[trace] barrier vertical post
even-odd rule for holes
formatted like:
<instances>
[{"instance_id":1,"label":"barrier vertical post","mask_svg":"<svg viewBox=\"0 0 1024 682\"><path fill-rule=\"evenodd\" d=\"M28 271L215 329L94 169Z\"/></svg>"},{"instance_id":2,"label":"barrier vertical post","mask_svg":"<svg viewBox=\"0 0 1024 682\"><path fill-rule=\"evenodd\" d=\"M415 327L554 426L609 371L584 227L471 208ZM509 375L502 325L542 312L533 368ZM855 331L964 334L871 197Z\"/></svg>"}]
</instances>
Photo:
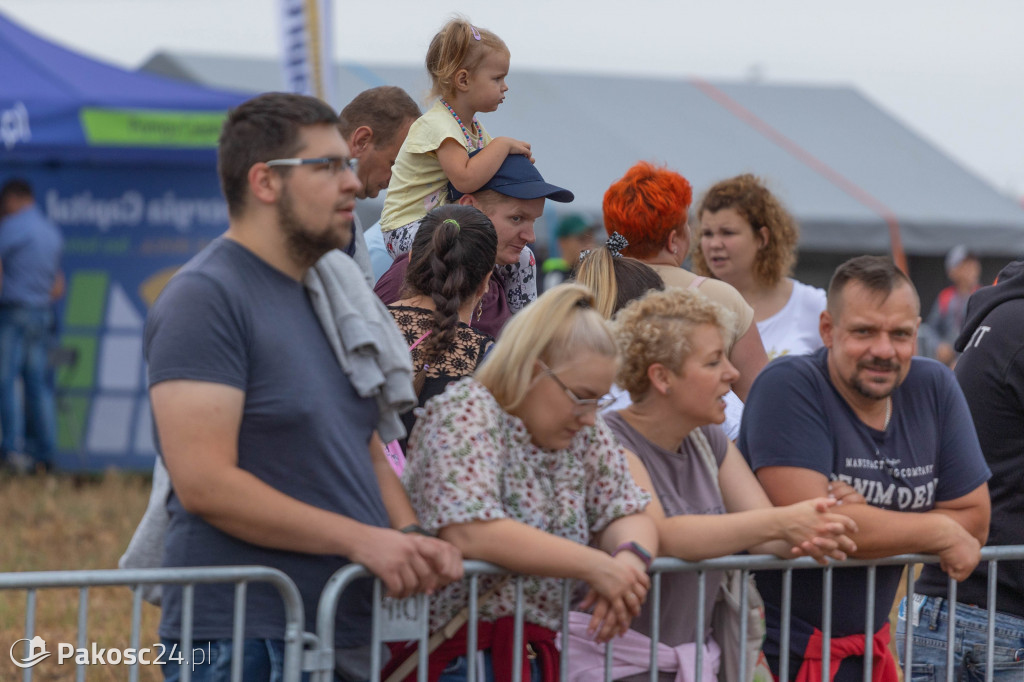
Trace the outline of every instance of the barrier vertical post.
<instances>
[{"instance_id":1,"label":"barrier vertical post","mask_svg":"<svg viewBox=\"0 0 1024 682\"><path fill-rule=\"evenodd\" d=\"M867 571L865 621L865 645L863 682L871 682L873 665L873 641L875 608L876 572L876 566L868 566Z\"/></svg>"},{"instance_id":2,"label":"barrier vertical post","mask_svg":"<svg viewBox=\"0 0 1024 682\"><path fill-rule=\"evenodd\" d=\"M81 587L79 590L79 596L78 619L77 625L78 631L78 646L84 649L87 645L87 628L88 606L88 587ZM76 682L84 682L85 678L85 667L81 665L76 665Z\"/></svg>"}]
</instances>

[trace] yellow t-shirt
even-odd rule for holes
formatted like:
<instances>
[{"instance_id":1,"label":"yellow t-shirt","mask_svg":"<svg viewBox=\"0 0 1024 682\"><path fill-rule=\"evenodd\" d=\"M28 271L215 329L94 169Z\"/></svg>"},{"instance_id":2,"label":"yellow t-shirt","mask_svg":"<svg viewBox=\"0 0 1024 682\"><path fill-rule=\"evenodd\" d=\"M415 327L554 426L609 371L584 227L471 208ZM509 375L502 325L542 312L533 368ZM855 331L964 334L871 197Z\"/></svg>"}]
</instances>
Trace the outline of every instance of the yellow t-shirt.
<instances>
[{"instance_id":1,"label":"yellow t-shirt","mask_svg":"<svg viewBox=\"0 0 1024 682\"><path fill-rule=\"evenodd\" d=\"M727 283L720 280L708 278L697 287L696 291L734 313L736 322L733 339L728 342L729 347L747 331L752 323L754 314L753 309L736 289ZM691 284L698 276L680 267L661 264L648 264L656 271L666 286L689 288Z\"/></svg>"},{"instance_id":2,"label":"yellow t-shirt","mask_svg":"<svg viewBox=\"0 0 1024 682\"><path fill-rule=\"evenodd\" d=\"M455 139L459 144L466 145L465 135L454 117L441 102L437 101L430 109L413 123L396 159L381 218L381 230L386 233L422 218L433 208L446 202L448 180L437 158L437 150L447 138ZM490 142L491 138L481 124L480 129L485 145Z\"/></svg>"}]
</instances>

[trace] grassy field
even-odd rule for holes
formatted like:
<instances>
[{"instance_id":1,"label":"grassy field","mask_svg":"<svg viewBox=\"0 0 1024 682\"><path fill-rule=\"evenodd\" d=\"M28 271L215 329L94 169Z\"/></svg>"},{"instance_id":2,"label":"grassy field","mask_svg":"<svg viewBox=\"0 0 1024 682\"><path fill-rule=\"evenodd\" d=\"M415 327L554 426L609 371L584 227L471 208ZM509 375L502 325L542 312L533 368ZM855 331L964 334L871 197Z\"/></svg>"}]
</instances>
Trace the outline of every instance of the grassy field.
<instances>
[{"instance_id":1,"label":"grassy field","mask_svg":"<svg viewBox=\"0 0 1024 682\"><path fill-rule=\"evenodd\" d=\"M44 476L17 478L0 476L0 572L115 568L147 504L150 481L141 475L109 473L98 477ZM39 590L38 594L35 633L46 639L51 656L33 668L33 680L75 680L75 666L57 664L57 642L77 642L79 590ZM126 588L97 588L90 590L86 641L101 647L127 648L130 644L131 592ZM13 642L24 637L26 596L24 591L0 592L0 682L22 679L22 671L12 663L9 653ZM87 681L128 680L129 668L121 664L87 667ZM159 611L145 604L140 647L155 644ZM162 680L158 666L144 666L140 668L140 680ZM21 656L21 643L15 653Z\"/></svg>"}]
</instances>

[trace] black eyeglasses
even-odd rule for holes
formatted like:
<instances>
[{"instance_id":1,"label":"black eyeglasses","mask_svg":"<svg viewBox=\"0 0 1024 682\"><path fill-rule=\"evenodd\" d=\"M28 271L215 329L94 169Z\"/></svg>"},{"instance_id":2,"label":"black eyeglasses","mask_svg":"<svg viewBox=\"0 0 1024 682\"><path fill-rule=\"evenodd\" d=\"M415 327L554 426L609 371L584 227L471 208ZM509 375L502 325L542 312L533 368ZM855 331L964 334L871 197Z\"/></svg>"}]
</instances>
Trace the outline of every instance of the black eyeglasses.
<instances>
[{"instance_id":1,"label":"black eyeglasses","mask_svg":"<svg viewBox=\"0 0 1024 682\"><path fill-rule=\"evenodd\" d=\"M599 398L592 398L586 399L578 397L569 387L565 385L553 371L542 361L538 359L538 362L545 374L551 377L572 401L574 405L574 416L581 416L592 411L600 411L614 403L615 398L609 395Z\"/></svg>"},{"instance_id":2,"label":"black eyeglasses","mask_svg":"<svg viewBox=\"0 0 1024 682\"><path fill-rule=\"evenodd\" d=\"M288 158L271 160L264 163L271 168L277 166L290 167L308 165L320 165L325 166L327 171L332 175L337 175L345 170L348 170L355 174L358 167L357 159L349 157L345 157L329 156L330 157L306 158Z\"/></svg>"}]
</instances>

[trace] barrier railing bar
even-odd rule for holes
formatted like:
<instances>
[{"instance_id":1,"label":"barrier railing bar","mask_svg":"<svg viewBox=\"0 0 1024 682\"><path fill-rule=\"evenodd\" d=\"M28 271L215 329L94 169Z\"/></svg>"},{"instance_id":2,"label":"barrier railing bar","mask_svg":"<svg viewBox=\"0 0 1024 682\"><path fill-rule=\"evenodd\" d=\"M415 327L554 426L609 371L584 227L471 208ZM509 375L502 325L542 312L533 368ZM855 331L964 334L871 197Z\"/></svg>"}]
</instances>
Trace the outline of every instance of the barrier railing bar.
<instances>
[{"instance_id":1,"label":"barrier railing bar","mask_svg":"<svg viewBox=\"0 0 1024 682\"><path fill-rule=\"evenodd\" d=\"M523 576L517 575L515 578L515 600L516 608L514 618L513 663L512 680L520 680L522 677L522 671L523 661L522 657L523 641L524 611L521 605L523 604Z\"/></svg>"},{"instance_id":2,"label":"barrier railing bar","mask_svg":"<svg viewBox=\"0 0 1024 682\"><path fill-rule=\"evenodd\" d=\"M428 649L430 633L429 632L429 611L427 611L427 617L424 622L420 632L418 652L418 659L417 682L427 682L428 676L428 663L429 653ZM424 595L418 595L417 600L417 613L423 613L425 609L429 610L429 604Z\"/></svg>"},{"instance_id":3,"label":"barrier railing bar","mask_svg":"<svg viewBox=\"0 0 1024 682\"><path fill-rule=\"evenodd\" d=\"M613 648L614 647L613 640L609 640L606 644L605 648L604 663L604 669L603 678L604 682L611 682L612 678ZM520 678L512 678L516 680Z\"/></svg>"},{"instance_id":4,"label":"barrier railing bar","mask_svg":"<svg viewBox=\"0 0 1024 682\"><path fill-rule=\"evenodd\" d=\"M247 583L243 581L236 584L235 589L235 597L233 621L231 678L232 682L241 682L243 669L246 607Z\"/></svg>"},{"instance_id":5,"label":"barrier railing bar","mask_svg":"<svg viewBox=\"0 0 1024 682\"><path fill-rule=\"evenodd\" d=\"M866 604L864 645L865 649L864 660L863 682L871 682L872 678L873 658L873 641L875 609L876 567L872 566L867 569L866 593L867 597Z\"/></svg>"},{"instance_id":6,"label":"barrier railing bar","mask_svg":"<svg viewBox=\"0 0 1024 682\"><path fill-rule=\"evenodd\" d=\"M995 617L997 606L997 581L998 561L993 559L989 563L988 569L987 602L987 643L994 643L995 639ZM985 676L986 682L992 682L994 671L994 646L988 646L986 656L986 672Z\"/></svg>"},{"instance_id":7,"label":"barrier railing bar","mask_svg":"<svg viewBox=\"0 0 1024 682\"><path fill-rule=\"evenodd\" d=\"M956 623L957 581L950 577L948 580L948 609L949 615L947 633L947 644L946 661L947 665L946 676L947 682L953 682L954 674L954 665L955 643Z\"/></svg>"},{"instance_id":8,"label":"barrier railing bar","mask_svg":"<svg viewBox=\"0 0 1024 682\"><path fill-rule=\"evenodd\" d=\"M142 591L140 585L134 585L132 588L133 595L132 604L132 620L130 640L130 647L136 651L138 651L141 639L142 597ZM139 672L139 662L136 658L129 671L129 682L138 682Z\"/></svg>"},{"instance_id":9,"label":"barrier railing bar","mask_svg":"<svg viewBox=\"0 0 1024 682\"><path fill-rule=\"evenodd\" d=\"M85 648L87 644L88 591L89 587L79 587L79 599L77 623L77 640L79 648ZM84 682L85 678L85 665L76 665L76 682Z\"/></svg>"},{"instance_id":10,"label":"barrier railing bar","mask_svg":"<svg viewBox=\"0 0 1024 682\"><path fill-rule=\"evenodd\" d=\"M907 618L905 630L904 645L905 656L904 667L904 680L911 680L912 661L913 653L913 636L912 629L914 606L914 587L916 567L916 563L908 563L906 567L906 592Z\"/></svg>"},{"instance_id":11,"label":"barrier railing bar","mask_svg":"<svg viewBox=\"0 0 1024 682\"><path fill-rule=\"evenodd\" d=\"M31 588L27 590L26 601L26 615L25 638L30 641L35 635L36 600L37 596L36 590ZM31 682L32 678L32 668L25 668L22 677L23 682ZM31 642L27 640L24 644L24 659L28 659L31 655Z\"/></svg>"},{"instance_id":12,"label":"barrier railing bar","mask_svg":"<svg viewBox=\"0 0 1024 682\"><path fill-rule=\"evenodd\" d=\"M469 590L469 611L470 617L467 626L467 648L466 652L467 662L467 680L477 680L477 673L476 669L477 659L475 653L478 647L478 618L479 608L478 601L479 577L474 575L470 577ZM425 608L429 608L429 604L425 604Z\"/></svg>"},{"instance_id":13,"label":"barrier railing bar","mask_svg":"<svg viewBox=\"0 0 1024 682\"><path fill-rule=\"evenodd\" d=\"M382 664L379 644L382 640L382 585L380 580L373 580L372 596L373 600L372 612L371 641L374 645L371 648L371 680L380 680ZM334 616L332 615L330 632L329 636L321 636L320 644L325 653L329 650L333 659L334 637ZM322 682L329 682L331 676L325 673L321 677ZM324 655L321 664L325 664L328 656Z\"/></svg>"},{"instance_id":14,"label":"barrier railing bar","mask_svg":"<svg viewBox=\"0 0 1024 682\"><path fill-rule=\"evenodd\" d=\"M741 579L740 596L740 635L739 640L742 644L739 665L739 680L747 680L747 669L746 644L748 632L748 609L746 605L748 604L749 591L748 578L750 574L748 570L744 569L740 574ZM697 625L702 625L702 622Z\"/></svg>"},{"instance_id":15,"label":"barrier railing bar","mask_svg":"<svg viewBox=\"0 0 1024 682\"><path fill-rule=\"evenodd\" d=\"M571 585L571 581L565 580L562 586L562 613L561 636L563 642L568 641L569 633L569 613L571 606L571 598L572 594ZM560 663L559 670L560 682L568 682L568 646L562 646L560 653Z\"/></svg>"},{"instance_id":16,"label":"barrier railing bar","mask_svg":"<svg viewBox=\"0 0 1024 682\"><path fill-rule=\"evenodd\" d=\"M655 643L660 641L660 626L661 606L660 602L661 588L661 573L655 573L651 578L652 587L649 597L652 605L651 614L650 639ZM649 662L649 667L650 671L649 682L658 682L659 672L659 664L657 646L655 645L651 647Z\"/></svg>"},{"instance_id":17,"label":"barrier railing bar","mask_svg":"<svg viewBox=\"0 0 1024 682\"><path fill-rule=\"evenodd\" d=\"M706 619L705 609L706 593L706 573L700 570L697 575L698 576L697 591L697 620L695 621L698 625L696 631L695 678L695 682L703 682L702 678L704 658L705 638L705 628L702 626Z\"/></svg>"},{"instance_id":18,"label":"barrier railing bar","mask_svg":"<svg viewBox=\"0 0 1024 682\"><path fill-rule=\"evenodd\" d=\"M184 656L185 651L192 651L194 616L194 584L189 583L182 586L182 617L180 646L181 662L179 666L181 673L181 682L191 682L191 666L187 665Z\"/></svg>"},{"instance_id":19,"label":"barrier railing bar","mask_svg":"<svg viewBox=\"0 0 1024 682\"><path fill-rule=\"evenodd\" d=\"M823 573L822 598L822 631L823 635L822 654L822 682L829 682L830 676L830 671L832 620L832 595L833 581L832 564L824 566Z\"/></svg>"},{"instance_id":20,"label":"barrier railing bar","mask_svg":"<svg viewBox=\"0 0 1024 682\"><path fill-rule=\"evenodd\" d=\"M790 661L789 650L791 633L790 629L792 586L792 570L788 569L783 572L780 647L780 653L779 660L781 680L789 680L789 667Z\"/></svg>"}]
</instances>

